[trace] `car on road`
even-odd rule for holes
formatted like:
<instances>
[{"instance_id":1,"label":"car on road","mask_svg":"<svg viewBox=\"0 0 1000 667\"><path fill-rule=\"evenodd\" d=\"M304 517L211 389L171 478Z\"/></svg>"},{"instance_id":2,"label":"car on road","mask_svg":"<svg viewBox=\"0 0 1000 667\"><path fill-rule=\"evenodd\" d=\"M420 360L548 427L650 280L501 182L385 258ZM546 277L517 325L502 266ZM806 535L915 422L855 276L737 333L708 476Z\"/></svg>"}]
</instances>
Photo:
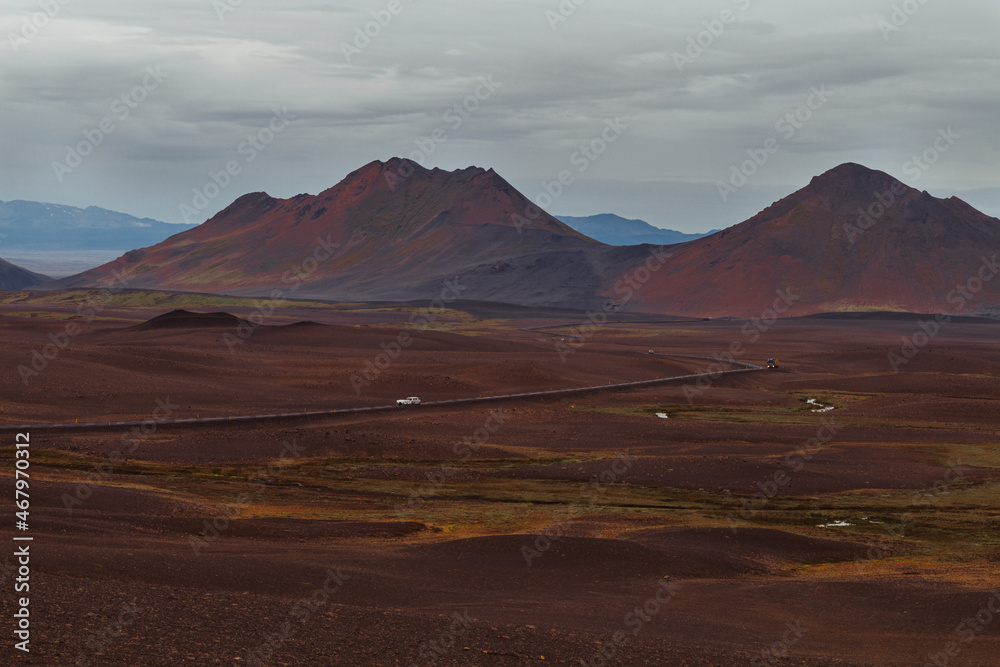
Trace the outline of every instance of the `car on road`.
<instances>
[{"instance_id":1,"label":"car on road","mask_svg":"<svg viewBox=\"0 0 1000 667\"><path fill-rule=\"evenodd\" d=\"M655 351L651 349L651 350L648 351L648 354L653 355L655 354Z\"/></svg>"},{"instance_id":2,"label":"car on road","mask_svg":"<svg viewBox=\"0 0 1000 667\"><path fill-rule=\"evenodd\" d=\"M420 405L421 401L419 397L413 396L402 399L398 399L396 402L397 406L401 406Z\"/></svg>"},{"instance_id":3,"label":"car on road","mask_svg":"<svg viewBox=\"0 0 1000 667\"><path fill-rule=\"evenodd\" d=\"M776 369L779 367L777 358L769 358L767 361L767 368L770 369Z\"/></svg>"}]
</instances>

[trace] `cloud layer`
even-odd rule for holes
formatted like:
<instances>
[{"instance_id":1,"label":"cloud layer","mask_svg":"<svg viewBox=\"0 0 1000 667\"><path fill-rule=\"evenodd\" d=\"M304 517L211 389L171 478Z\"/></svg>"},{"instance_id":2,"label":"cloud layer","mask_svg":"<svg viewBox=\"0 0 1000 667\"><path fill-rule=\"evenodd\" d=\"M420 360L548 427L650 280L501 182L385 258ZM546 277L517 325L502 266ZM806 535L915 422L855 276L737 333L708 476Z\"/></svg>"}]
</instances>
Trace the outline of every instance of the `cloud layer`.
<instances>
[{"instance_id":1,"label":"cloud layer","mask_svg":"<svg viewBox=\"0 0 1000 667\"><path fill-rule=\"evenodd\" d=\"M809 2L742 0L610 3L605 0L507 0L497 3L444 0L366 0L361 3L241 0L105 1L11 1L0 24L5 50L0 68L3 168L0 198L100 206L173 222L205 219L245 192L263 190L277 197L322 191L370 160L411 155L430 168L493 167L534 200L565 170L574 178L548 208L552 213L572 215L612 212L687 232L733 225L832 166L851 160L879 169L939 196L958 194L992 215L1000 215L996 113L1000 105L1000 46L995 38L1000 6L987 0L948 3L932 0ZM946 152L932 150L940 128L959 135ZM610 118L626 127L611 143L600 137Z\"/></svg>"}]
</instances>

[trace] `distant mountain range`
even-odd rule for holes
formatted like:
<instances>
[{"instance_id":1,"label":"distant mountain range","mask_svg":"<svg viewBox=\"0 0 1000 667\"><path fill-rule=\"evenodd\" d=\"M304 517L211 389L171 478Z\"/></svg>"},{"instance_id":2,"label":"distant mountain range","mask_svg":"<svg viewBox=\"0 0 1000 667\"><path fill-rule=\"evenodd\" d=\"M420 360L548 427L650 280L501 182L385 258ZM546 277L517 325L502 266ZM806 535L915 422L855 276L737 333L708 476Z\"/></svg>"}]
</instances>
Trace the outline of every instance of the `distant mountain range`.
<instances>
[{"instance_id":1,"label":"distant mountain range","mask_svg":"<svg viewBox=\"0 0 1000 667\"><path fill-rule=\"evenodd\" d=\"M369 163L323 193L278 200L263 193L246 194L205 223L91 270L46 284L46 288L93 287L118 273L133 276L127 287L262 296L283 295L338 300L410 300L446 303L455 298L548 307L594 308L610 304L621 310L703 317L764 317L778 302L786 315L806 315L820 312L881 310L960 314L1000 310L1000 267L991 249L1000 247L1000 222L956 198L938 199L909 187L885 173L847 163L816 177L805 187L737 226L677 245L607 246L538 209L494 171L473 167L455 171L429 170L405 159Z\"/></svg>"},{"instance_id":2,"label":"distant mountain range","mask_svg":"<svg viewBox=\"0 0 1000 667\"><path fill-rule=\"evenodd\" d=\"M61 277L80 272L113 259L127 251L152 246L195 225L170 224L148 218L141 218L93 206L85 208L29 201L0 202L0 251L17 262L38 272L48 272ZM662 245L678 243L703 237L707 234L689 234L658 228L640 220L630 220L610 213L585 217L560 217L570 228L609 245L622 246L650 243Z\"/></svg>"},{"instance_id":3,"label":"distant mountain range","mask_svg":"<svg viewBox=\"0 0 1000 667\"><path fill-rule=\"evenodd\" d=\"M70 206L18 200L0 203L0 256L35 272L61 277L77 273L112 260L128 250L150 246L193 226L170 224L147 218L140 219L129 215L92 206L84 209Z\"/></svg>"},{"instance_id":4,"label":"distant mountain range","mask_svg":"<svg viewBox=\"0 0 1000 667\"><path fill-rule=\"evenodd\" d=\"M689 234L656 227L644 221L636 219L628 219L612 214L600 214L585 217L557 216L559 220L565 223L573 229L606 244L620 246L644 244L669 245L694 240L711 234L718 230L702 233Z\"/></svg>"},{"instance_id":5,"label":"distant mountain range","mask_svg":"<svg viewBox=\"0 0 1000 667\"><path fill-rule=\"evenodd\" d=\"M0 202L0 249L4 254L23 251L74 251L109 250L122 252L155 244L193 225L171 224L147 218L141 218L92 206L84 208L28 201L17 201Z\"/></svg>"}]
</instances>

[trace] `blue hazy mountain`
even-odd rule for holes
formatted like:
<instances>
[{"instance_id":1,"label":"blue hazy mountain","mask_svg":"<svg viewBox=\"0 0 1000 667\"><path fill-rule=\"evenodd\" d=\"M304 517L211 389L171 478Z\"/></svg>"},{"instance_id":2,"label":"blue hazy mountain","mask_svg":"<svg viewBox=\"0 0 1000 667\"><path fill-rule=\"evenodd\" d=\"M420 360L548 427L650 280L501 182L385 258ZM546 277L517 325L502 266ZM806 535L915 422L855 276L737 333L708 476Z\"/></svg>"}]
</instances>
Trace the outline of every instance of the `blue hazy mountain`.
<instances>
[{"instance_id":1,"label":"blue hazy mountain","mask_svg":"<svg viewBox=\"0 0 1000 667\"><path fill-rule=\"evenodd\" d=\"M612 214L600 214L584 217L556 216L559 220L575 230L597 240L610 245L621 246L643 244L651 244L664 245L680 243L701 238L717 231L691 234L656 227L644 221L636 219L628 219Z\"/></svg>"},{"instance_id":2,"label":"blue hazy mountain","mask_svg":"<svg viewBox=\"0 0 1000 667\"><path fill-rule=\"evenodd\" d=\"M29 201L16 200L0 203L0 253L7 254L25 251L84 251L103 250L123 252L156 244L177 233L190 229L191 225L171 224L148 218L137 218L133 216L92 206L83 208Z\"/></svg>"}]
</instances>

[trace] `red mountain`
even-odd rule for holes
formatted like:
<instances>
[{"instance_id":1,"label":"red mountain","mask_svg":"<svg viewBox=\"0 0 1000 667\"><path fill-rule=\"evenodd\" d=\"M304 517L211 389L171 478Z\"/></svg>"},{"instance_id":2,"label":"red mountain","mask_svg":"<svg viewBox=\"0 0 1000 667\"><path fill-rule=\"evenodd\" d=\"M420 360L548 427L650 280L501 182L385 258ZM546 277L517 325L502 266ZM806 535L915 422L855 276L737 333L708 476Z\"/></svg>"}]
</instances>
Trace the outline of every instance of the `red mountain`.
<instances>
[{"instance_id":1,"label":"red mountain","mask_svg":"<svg viewBox=\"0 0 1000 667\"><path fill-rule=\"evenodd\" d=\"M995 279L994 249L1000 248L1000 220L984 215L957 198L938 199L909 187L886 174L848 163L813 179L809 185L739 225L692 242L666 247L666 260L652 253L653 246L611 247L586 237L536 208L495 172L472 167L457 171L427 170L405 159L370 163L323 193L278 200L263 193L245 195L202 225L87 272L45 285L49 288L102 286L122 274L131 277L126 287L263 296L308 297L332 300L432 300L442 296L528 305L592 308L609 299L632 311L695 316L759 317L774 304L779 292L790 292L795 302L786 315L847 310L881 310L960 313L981 312L1000 306L1000 278Z\"/></svg>"},{"instance_id":2,"label":"red mountain","mask_svg":"<svg viewBox=\"0 0 1000 667\"><path fill-rule=\"evenodd\" d=\"M299 195L290 199L275 199L263 193L246 194L205 223L145 249L132 251L104 266L46 285L51 288L95 286L116 273L132 276L127 287L266 296L279 289L285 297L312 297L335 300L407 300L439 298L446 282L458 276L460 298L537 305L568 306L596 306L605 277L620 271L645 254L642 249L609 247L579 233L538 209L494 171L472 167L452 172L425 169L409 160L375 161L348 175L341 183L317 195Z\"/></svg>"},{"instance_id":3,"label":"red mountain","mask_svg":"<svg viewBox=\"0 0 1000 667\"><path fill-rule=\"evenodd\" d=\"M790 317L828 311L884 310L952 314L987 311L1000 305L1000 276L994 278L1000 242L1000 220L985 215L958 198L940 199L909 187L885 173L848 162L812 179L808 186L779 201L747 221L713 235L670 248L671 258L636 291L629 310L700 316L758 317L774 304L778 292L789 290L797 300L787 313ZM626 270L618 278L633 276L635 270Z\"/></svg>"}]
</instances>

